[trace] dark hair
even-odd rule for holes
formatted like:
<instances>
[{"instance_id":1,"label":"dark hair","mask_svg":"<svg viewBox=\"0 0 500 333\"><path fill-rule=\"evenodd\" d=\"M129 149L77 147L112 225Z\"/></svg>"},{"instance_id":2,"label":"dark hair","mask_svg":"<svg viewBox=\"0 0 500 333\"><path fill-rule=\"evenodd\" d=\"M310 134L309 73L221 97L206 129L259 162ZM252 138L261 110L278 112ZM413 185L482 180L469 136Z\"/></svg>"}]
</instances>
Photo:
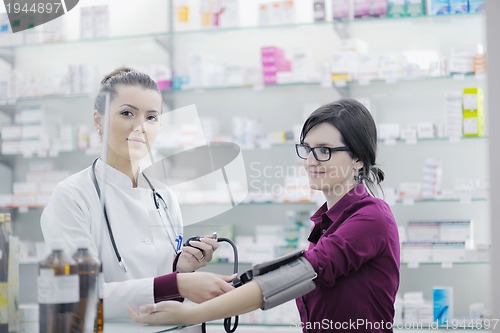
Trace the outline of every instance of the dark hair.
<instances>
[{"instance_id":1,"label":"dark hair","mask_svg":"<svg viewBox=\"0 0 500 333\"><path fill-rule=\"evenodd\" d=\"M155 81L150 76L146 74L127 67L119 67L103 77L101 83L101 87L96 97L94 107L101 115L104 114L106 95L108 92L110 95L110 101L117 95L117 86L123 85L124 86L138 86L147 89L154 90L160 93L159 89Z\"/></svg>"},{"instance_id":2,"label":"dark hair","mask_svg":"<svg viewBox=\"0 0 500 333\"><path fill-rule=\"evenodd\" d=\"M341 99L341 100L324 105L313 112L308 118L303 126L300 138L302 144L309 130L322 123L328 123L332 125L341 133L343 142L346 146L350 148L350 153L353 158L357 158L363 162L363 166L359 171L359 177L358 181L365 184L368 188L372 195L376 195L376 186L380 187L380 183L384 180L384 172L376 166L377 132L375 123L368 109L362 104L356 100L352 99Z\"/></svg>"}]
</instances>

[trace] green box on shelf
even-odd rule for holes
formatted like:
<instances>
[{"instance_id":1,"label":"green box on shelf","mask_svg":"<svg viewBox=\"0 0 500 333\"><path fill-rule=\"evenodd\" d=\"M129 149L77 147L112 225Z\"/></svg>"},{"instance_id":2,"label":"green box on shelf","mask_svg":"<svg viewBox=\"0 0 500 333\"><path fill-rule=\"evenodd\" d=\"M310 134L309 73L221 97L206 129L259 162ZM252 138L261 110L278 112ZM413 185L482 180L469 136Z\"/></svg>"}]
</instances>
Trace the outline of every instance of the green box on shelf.
<instances>
[{"instance_id":1,"label":"green box on shelf","mask_svg":"<svg viewBox=\"0 0 500 333\"><path fill-rule=\"evenodd\" d=\"M406 16L414 17L425 16L426 14L425 0L406 0Z\"/></svg>"},{"instance_id":2,"label":"green box on shelf","mask_svg":"<svg viewBox=\"0 0 500 333\"><path fill-rule=\"evenodd\" d=\"M407 5L406 4L406 0L389 0L388 3L388 17L390 18L394 18L403 17L407 16L406 12L407 10L406 9Z\"/></svg>"}]
</instances>

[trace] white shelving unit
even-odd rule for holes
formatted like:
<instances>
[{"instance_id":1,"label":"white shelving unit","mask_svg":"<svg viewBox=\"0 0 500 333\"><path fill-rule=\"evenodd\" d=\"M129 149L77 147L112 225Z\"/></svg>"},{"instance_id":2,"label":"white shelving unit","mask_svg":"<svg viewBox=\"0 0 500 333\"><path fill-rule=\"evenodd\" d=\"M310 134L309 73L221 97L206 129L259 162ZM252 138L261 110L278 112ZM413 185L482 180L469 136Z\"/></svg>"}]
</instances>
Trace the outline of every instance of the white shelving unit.
<instances>
[{"instance_id":1,"label":"white shelving unit","mask_svg":"<svg viewBox=\"0 0 500 333\"><path fill-rule=\"evenodd\" d=\"M412 49L436 49L446 56L453 45L469 42L485 43L483 15L363 20L348 22L339 27L329 23L291 24L280 26L233 28L176 32L143 32L85 41L74 40L58 43L1 48L8 56L2 66L12 66L45 76L72 62L87 62L95 64L95 72L102 74L119 65L172 64L177 73L187 73L186 55L192 52L205 52L240 65L260 66L260 46L275 45L285 49L308 46L317 65L327 61L340 42L339 30L351 37L366 40L372 53L397 52ZM219 119L222 131L230 134L232 116L245 116L261 120L264 132L290 130L304 121L304 105L311 103L324 104L344 96L359 98L369 97L376 121L406 124L424 119L442 123L444 115L444 91L473 86L485 87L484 77L452 76L402 78L397 80L351 81L327 87L317 81L270 85L208 87L164 92L164 98L174 107L195 104L200 115ZM386 186L396 187L399 182L420 180L421 169L425 156L440 157L443 161L443 188L451 188L455 178L487 177L487 138L463 138L459 141L442 138L409 143L401 142L379 142L379 162L386 175ZM402 264L400 292L424 290L424 296L430 300L434 284L455 286L456 314L466 315L469 303L484 302L489 306L490 264L481 262L467 262L444 267L440 264ZM396 201L392 207L399 225L411 219L468 217L475 221L474 232L480 242L490 242L490 217L488 211L489 198L453 198L433 200ZM284 225L286 210L315 210L315 203L242 203L230 211L206 221L203 227L233 225L237 234L253 235L255 224L274 223ZM91 125L92 98L96 94L92 91L88 94L31 97L0 101L0 122L12 119L15 110L23 105L43 105L53 112L54 117L62 117L73 123ZM35 160L51 160L63 169L76 171L89 166L93 156L74 151L51 157L0 156L0 164L10 170L9 182L22 179L27 170L27 162ZM248 176L252 178L252 166L278 168L298 163L293 145L289 142L268 147L243 150ZM22 238L38 241L43 240L38 222L42 206L0 208L14 212L14 229ZM195 216L199 210L212 209L216 204L204 203L195 205L183 205L183 214ZM185 234L196 233L199 226L186 227ZM242 326L243 331L258 331L258 326ZM277 326L276 331L293 332L298 330ZM280 184L283 179L269 179L270 183ZM157 18L171 20L164 12ZM33 266L26 269L33 274ZM98 82L99 76L91 82Z\"/></svg>"}]
</instances>

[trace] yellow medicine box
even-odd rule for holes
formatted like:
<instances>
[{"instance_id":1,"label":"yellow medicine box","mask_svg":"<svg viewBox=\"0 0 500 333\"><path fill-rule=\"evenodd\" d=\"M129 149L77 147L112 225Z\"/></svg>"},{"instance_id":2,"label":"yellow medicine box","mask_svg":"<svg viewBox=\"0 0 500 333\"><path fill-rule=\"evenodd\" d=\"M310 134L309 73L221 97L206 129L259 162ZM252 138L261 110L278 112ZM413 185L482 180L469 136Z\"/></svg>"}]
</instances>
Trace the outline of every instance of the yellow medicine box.
<instances>
[{"instance_id":1,"label":"yellow medicine box","mask_svg":"<svg viewBox=\"0 0 500 333\"><path fill-rule=\"evenodd\" d=\"M463 95L462 112L463 110L463 135L467 137L480 136L484 136L484 116L483 97L483 93L481 88L464 88Z\"/></svg>"}]
</instances>

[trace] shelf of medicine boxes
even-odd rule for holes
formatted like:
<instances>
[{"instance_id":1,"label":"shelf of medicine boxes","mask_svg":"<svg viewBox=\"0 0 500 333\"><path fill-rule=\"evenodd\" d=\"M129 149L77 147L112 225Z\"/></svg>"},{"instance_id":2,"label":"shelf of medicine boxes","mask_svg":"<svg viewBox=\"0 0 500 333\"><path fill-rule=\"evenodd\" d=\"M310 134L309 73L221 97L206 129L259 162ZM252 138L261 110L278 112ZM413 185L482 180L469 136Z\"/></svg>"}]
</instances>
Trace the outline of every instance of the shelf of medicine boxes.
<instances>
[{"instance_id":1,"label":"shelf of medicine boxes","mask_svg":"<svg viewBox=\"0 0 500 333\"><path fill-rule=\"evenodd\" d=\"M472 141L481 141L489 139L487 136L481 136L475 137L471 136L453 137L432 138L418 139L415 141L409 141L401 139L392 140L379 140L379 145L389 145L387 146L396 145L416 144L437 143L457 143L461 141L471 142ZM264 145L255 146L251 147L242 147L241 149L244 151L266 151L266 150L282 148L290 150L291 154L295 154L295 146L296 142L291 142L287 142L275 143L271 143ZM158 151L166 156L168 156L175 152L175 151L168 148L162 148Z\"/></svg>"},{"instance_id":2,"label":"shelf of medicine boxes","mask_svg":"<svg viewBox=\"0 0 500 333\"><path fill-rule=\"evenodd\" d=\"M428 16L429 15L409 17L379 17L355 19L336 21L308 22L304 22L273 24L254 26L217 27L206 28L202 29L193 29L177 30L170 33L172 35L181 37L192 34L212 34L243 31L248 30L286 29L292 28L311 27L321 27L330 26L335 28L337 25L380 24L391 24L391 28L396 23L414 23L418 24L441 23L448 23L453 24L466 20L479 20L485 16L481 13L468 13L470 14L450 15Z\"/></svg>"},{"instance_id":3,"label":"shelf of medicine boxes","mask_svg":"<svg viewBox=\"0 0 500 333\"><path fill-rule=\"evenodd\" d=\"M416 76L400 77L380 78L369 80L334 81L325 83L317 81L309 82L295 82L272 84L259 84L235 86L220 86L204 87L190 88L171 90L165 90L163 94L192 93L202 93L214 91L231 90L241 90L245 89L259 91L266 89L297 87L320 87L325 89L330 88L348 88L352 86L389 85L393 85L397 83L420 82L425 82L449 80L464 80L469 79L484 80L485 78L484 74L451 74L453 75L433 76ZM343 96L348 94L344 91L339 91Z\"/></svg>"},{"instance_id":4,"label":"shelf of medicine boxes","mask_svg":"<svg viewBox=\"0 0 500 333\"><path fill-rule=\"evenodd\" d=\"M170 48L169 43L169 38L170 33L166 32L153 32L150 33L131 35L114 36L75 40L65 40L46 42L9 45L0 45L0 58L12 65L15 63L15 59L14 55L16 50L22 48L57 47L63 45L71 45L76 46L97 43L113 43L126 42L140 40L148 40L153 42L168 52Z\"/></svg>"},{"instance_id":5,"label":"shelf of medicine boxes","mask_svg":"<svg viewBox=\"0 0 500 333\"><path fill-rule=\"evenodd\" d=\"M352 24L390 24L393 29L395 23L420 23L424 24L435 23L448 23L453 24L467 20L480 20L485 16L480 13L478 14L471 14L432 16L389 18L373 18L355 19L343 21L334 21L281 24L272 25L217 28L194 30L156 32L142 34L114 36L76 40L66 40L36 43L31 43L11 45L0 45L0 58L13 65L15 61L14 53L17 48L30 48L53 46L73 44L73 45L99 43L105 43L145 39L153 41L166 50L170 50L170 41L169 37L173 37L177 36L182 37L191 34L199 34L216 33L247 30L286 29L313 26L321 27L328 26L335 28L339 25ZM336 29L342 37L344 29Z\"/></svg>"},{"instance_id":6,"label":"shelf of medicine boxes","mask_svg":"<svg viewBox=\"0 0 500 333\"><path fill-rule=\"evenodd\" d=\"M99 155L100 150L94 149L89 149L87 150L61 151L55 151L40 153L35 152L28 154L2 154L0 150L0 163L8 166L13 168L16 159L21 158L24 160L29 159L46 159L69 158L73 159L77 156L83 156L84 159L92 159Z\"/></svg>"},{"instance_id":7,"label":"shelf of medicine boxes","mask_svg":"<svg viewBox=\"0 0 500 333\"><path fill-rule=\"evenodd\" d=\"M404 199L406 200L399 199L394 202L394 204L409 205L424 203L457 203L468 204L478 202L487 202L488 198L469 198L463 199L458 198L416 199ZM315 207L319 205L315 202L309 201L291 202L293 201L279 202L274 202L269 201L265 202L243 202L237 205L241 207L270 206L294 206ZM208 209L211 207L216 207L228 204L205 202L200 202L198 203L180 203L181 207L192 207ZM26 206L12 205L7 205L5 206L0 206L0 208L11 209L43 209L44 205L30 205Z\"/></svg>"},{"instance_id":8,"label":"shelf of medicine boxes","mask_svg":"<svg viewBox=\"0 0 500 333\"><path fill-rule=\"evenodd\" d=\"M72 101L76 99L82 100L91 98L91 95L87 93L83 93L79 94L57 94L38 96L21 97L17 98L6 99L0 100L0 111L6 114L12 118L17 110L19 103L30 102L40 103L44 101L51 100L65 101L66 100Z\"/></svg>"}]
</instances>

